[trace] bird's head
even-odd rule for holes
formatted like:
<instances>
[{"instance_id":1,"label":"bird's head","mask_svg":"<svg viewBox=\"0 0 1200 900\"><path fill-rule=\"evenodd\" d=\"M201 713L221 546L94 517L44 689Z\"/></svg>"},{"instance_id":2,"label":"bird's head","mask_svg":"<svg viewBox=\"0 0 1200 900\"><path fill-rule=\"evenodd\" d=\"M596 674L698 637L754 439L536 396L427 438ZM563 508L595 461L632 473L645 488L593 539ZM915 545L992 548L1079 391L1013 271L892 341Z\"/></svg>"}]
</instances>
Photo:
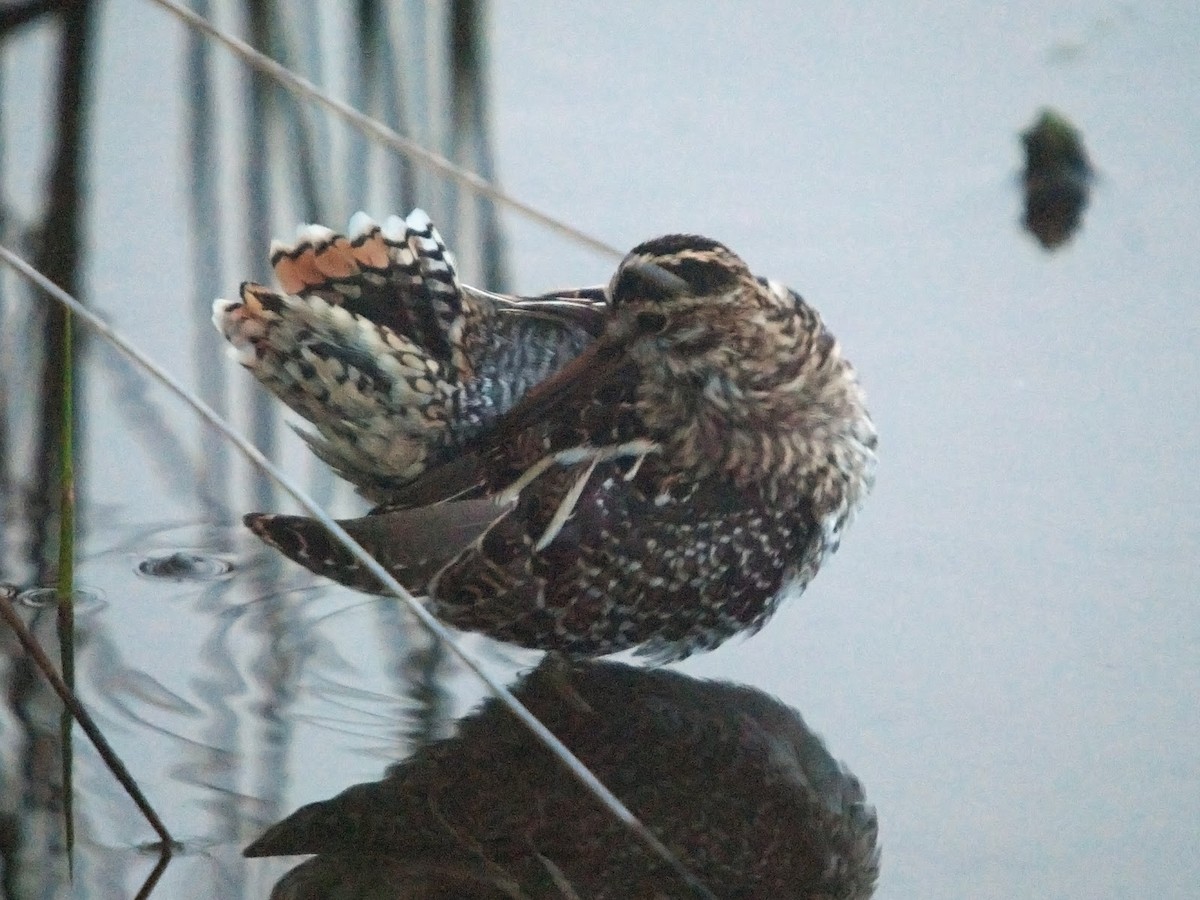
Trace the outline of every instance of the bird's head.
<instances>
[{"instance_id":1,"label":"bird's head","mask_svg":"<svg viewBox=\"0 0 1200 900\"><path fill-rule=\"evenodd\" d=\"M668 235L636 246L621 263L607 288L611 308L607 339L622 346L639 368L639 414L655 434L671 436L673 449L742 473L761 472L768 461L807 471L834 458L854 456L846 467L865 471L876 438L854 373L816 311L783 284L756 277L739 256L715 240L694 235Z\"/></svg>"},{"instance_id":2,"label":"bird's head","mask_svg":"<svg viewBox=\"0 0 1200 900\"><path fill-rule=\"evenodd\" d=\"M608 287L614 327L626 340L636 341L650 339L660 350L684 348L690 336L701 337L697 330L709 331L708 326L733 313L745 294L755 290L755 279L742 259L716 240L696 235L668 235L644 242L629 252L619 266Z\"/></svg>"},{"instance_id":3,"label":"bird's head","mask_svg":"<svg viewBox=\"0 0 1200 900\"><path fill-rule=\"evenodd\" d=\"M791 305L763 288L742 259L722 243L697 235L668 235L644 242L629 252L619 266L608 287L611 314L609 334L621 342L641 365L653 368L664 366L678 377L705 380L710 374L729 371L732 365L765 349L763 331L782 305Z\"/></svg>"}]
</instances>

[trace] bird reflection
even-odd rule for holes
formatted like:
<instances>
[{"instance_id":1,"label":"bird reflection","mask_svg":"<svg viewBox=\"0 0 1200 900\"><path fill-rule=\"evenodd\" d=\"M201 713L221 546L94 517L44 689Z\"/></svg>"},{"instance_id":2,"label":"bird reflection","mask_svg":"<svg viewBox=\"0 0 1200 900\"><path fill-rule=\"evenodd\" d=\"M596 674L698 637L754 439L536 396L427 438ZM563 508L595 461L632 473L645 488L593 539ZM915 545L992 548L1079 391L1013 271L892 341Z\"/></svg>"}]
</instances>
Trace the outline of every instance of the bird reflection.
<instances>
[{"instance_id":1,"label":"bird reflection","mask_svg":"<svg viewBox=\"0 0 1200 900\"><path fill-rule=\"evenodd\" d=\"M513 691L661 839L682 864L718 897L769 900L856 900L872 896L878 872L877 819L857 779L833 758L795 710L752 688L610 662L572 661L550 654ZM247 856L318 854L284 876L272 893L273 900L315 898L611 898L679 898L696 896L677 874L628 833L497 700L490 700L461 722L457 736L425 747L376 782L358 785L331 799L306 806L275 825L245 850Z\"/></svg>"}]
</instances>

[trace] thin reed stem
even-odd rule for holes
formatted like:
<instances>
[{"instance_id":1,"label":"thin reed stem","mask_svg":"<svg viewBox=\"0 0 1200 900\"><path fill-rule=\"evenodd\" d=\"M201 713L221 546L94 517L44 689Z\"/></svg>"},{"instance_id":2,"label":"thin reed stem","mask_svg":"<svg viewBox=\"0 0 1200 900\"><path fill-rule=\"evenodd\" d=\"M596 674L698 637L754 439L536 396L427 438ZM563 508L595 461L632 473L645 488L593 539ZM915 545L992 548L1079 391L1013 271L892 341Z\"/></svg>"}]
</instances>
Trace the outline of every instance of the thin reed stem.
<instances>
[{"instance_id":1,"label":"thin reed stem","mask_svg":"<svg viewBox=\"0 0 1200 900\"><path fill-rule=\"evenodd\" d=\"M621 259L624 254L614 246L509 194L479 175L455 164L320 89L310 81L299 76L245 42L222 31L174 0L151 0L194 28L226 46L252 68L272 78L289 91L323 106L366 135L412 159L419 164L583 246L611 259Z\"/></svg>"},{"instance_id":2,"label":"thin reed stem","mask_svg":"<svg viewBox=\"0 0 1200 900\"><path fill-rule=\"evenodd\" d=\"M15 634L26 653L34 662L60 698L69 712L79 724L107 766L161 839L163 848L171 848L175 842L127 769L86 710L55 668L53 662L11 604L17 590L9 585L0 585L0 616Z\"/></svg>"},{"instance_id":3,"label":"thin reed stem","mask_svg":"<svg viewBox=\"0 0 1200 900\"><path fill-rule=\"evenodd\" d=\"M63 335L61 369L62 382L59 441L59 533L56 590L56 620L63 682L69 691L75 691L75 630L74 587L75 509L73 372L74 362L73 318L67 310L63 319ZM75 839L73 795L73 720L69 709L63 708L60 723L63 794L64 837L69 871L73 876L73 854Z\"/></svg>"}]
</instances>

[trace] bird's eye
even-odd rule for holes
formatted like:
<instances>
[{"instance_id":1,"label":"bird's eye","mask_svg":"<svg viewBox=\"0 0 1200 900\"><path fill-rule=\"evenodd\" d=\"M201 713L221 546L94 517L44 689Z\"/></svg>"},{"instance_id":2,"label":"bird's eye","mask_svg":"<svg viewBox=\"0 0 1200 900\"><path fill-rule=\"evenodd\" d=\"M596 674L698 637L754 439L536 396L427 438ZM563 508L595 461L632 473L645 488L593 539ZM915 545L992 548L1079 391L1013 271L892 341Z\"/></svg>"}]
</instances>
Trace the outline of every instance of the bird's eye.
<instances>
[{"instance_id":1,"label":"bird's eye","mask_svg":"<svg viewBox=\"0 0 1200 900\"><path fill-rule=\"evenodd\" d=\"M615 308L628 301L646 301L654 303L662 303L689 291L688 283L675 274L656 264L639 261L624 264L611 290L611 298Z\"/></svg>"},{"instance_id":2,"label":"bird's eye","mask_svg":"<svg viewBox=\"0 0 1200 900\"><path fill-rule=\"evenodd\" d=\"M715 259L700 259L683 257L668 263L664 262L663 266L687 283L693 295L700 296L721 293L734 285L739 274L723 260Z\"/></svg>"},{"instance_id":3,"label":"bird's eye","mask_svg":"<svg viewBox=\"0 0 1200 900\"><path fill-rule=\"evenodd\" d=\"M643 334L657 334L665 329L667 322L667 317L661 313L655 312L641 312L636 315L637 330Z\"/></svg>"}]
</instances>

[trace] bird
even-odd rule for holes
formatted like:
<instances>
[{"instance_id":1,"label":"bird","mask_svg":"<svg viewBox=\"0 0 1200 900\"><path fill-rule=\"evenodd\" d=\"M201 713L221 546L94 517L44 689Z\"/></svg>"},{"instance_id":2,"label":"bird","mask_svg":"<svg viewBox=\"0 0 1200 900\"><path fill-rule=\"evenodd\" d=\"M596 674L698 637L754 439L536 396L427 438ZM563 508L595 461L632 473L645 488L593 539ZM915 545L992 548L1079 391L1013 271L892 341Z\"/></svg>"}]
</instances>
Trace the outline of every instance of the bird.
<instances>
[{"instance_id":1,"label":"bird","mask_svg":"<svg viewBox=\"0 0 1200 900\"><path fill-rule=\"evenodd\" d=\"M631 649L656 661L673 661L760 629L785 599L802 593L862 503L874 481L877 435L854 370L815 309L783 283L755 276L741 258L717 240L694 234L672 234L642 242L627 254L602 292L604 307L598 334L576 355L461 442L449 457L388 490L384 504L341 525L407 588L425 596L432 612L450 625L518 645L585 658ZM244 521L260 538L296 562L352 588L382 593L380 582L318 523L306 517L252 513ZM597 312L591 294L548 303L560 314L564 304L585 304L589 316Z\"/></svg>"},{"instance_id":2,"label":"bird","mask_svg":"<svg viewBox=\"0 0 1200 900\"><path fill-rule=\"evenodd\" d=\"M878 819L858 779L833 757L797 711L755 688L695 678L676 671L548 655L514 687L514 694L586 764L664 844L691 877L690 882L631 835L495 697L458 724L457 734L421 748L390 768L382 780L353 786L333 798L305 806L269 828L243 851L247 857L318 854L283 876L272 898L359 897L553 898L734 897L750 900L864 900L872 895L879 875ZM693 892L697 882L709 893Z\"/></svg>"},{"instance_id":3,"label":"bird","mask_svg":"<svg viewBox=\"0 0 1200 900\"><path fill-rule=\"evenodd\" d=\"M268 257L281 291L251 282L241 284L238 300L215 300L212 322L229 343L234 358L282 401L315 426L315 432L297 429L313 451L374 504L387 503L393 490L408 483L430 467L449 460L529 389L579 354L604 326L603 288L581 288L538 297L512 297L473 288L459 281L454 258L427 214L418 208L405 217L389 216L381 225L362 212L352 217L345 236L316 223L299 227L294 242L272 241Z\"/></svg>"}]
</instances>

